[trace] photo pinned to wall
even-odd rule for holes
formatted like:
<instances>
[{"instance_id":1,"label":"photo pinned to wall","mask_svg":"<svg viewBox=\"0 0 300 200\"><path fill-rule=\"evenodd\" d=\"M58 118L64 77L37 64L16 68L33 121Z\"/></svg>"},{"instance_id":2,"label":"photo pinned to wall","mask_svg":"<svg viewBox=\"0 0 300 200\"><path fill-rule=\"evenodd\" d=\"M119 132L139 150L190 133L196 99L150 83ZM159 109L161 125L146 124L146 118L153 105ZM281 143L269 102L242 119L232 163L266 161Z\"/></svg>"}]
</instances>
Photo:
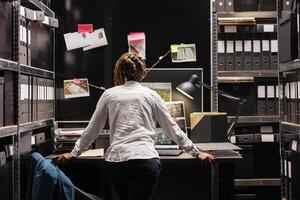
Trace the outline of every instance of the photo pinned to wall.
<instances>
[{"instance_id":1,"label":"photo pinned to wall","mask_svg":"<svg viewBox=\"0 0 300 200\"><path fill-rule=\"evenodd\" d=\"M68 51L76 49L81 48L85 51L99 47L100 47L104 46L108 44L105 32L103 28L99 28L101 29L97 29L92 32L78 32L68 33L64 34L64 37L66 45Z\"/></svg>"},{"instance_id":2,"label":"photo pinned to wall","mask_svg":"<svg viewBox=\"0 0 300 200\"><path fill-rule=\"evenodd\" d=\"M194 44L172 44L171 47L171 58L173 63L188 62L195 62L197 61L196 54L196 45Z\"/></svg>"},{"instance_id":3,"label":"photo pinned to wall","mask_svg":"<svg viewBox=\"0 0 300 200\"><path fill-rule=\"evenodd\" d=\"M182 101L169 101L171 102L166 102L166 106L168 109L173 119L178 125L183 132L187 134L187 127L186 122L185 111L184 102ZM166 133L162 132L164 131L159 127L157 127L156 130L155 144L158 145L174 145L175 143L168 137Z\"/></svg>"},{"instance_id":4,"label":"photo pinned to wall","mask_svg":"<svg viewBox=\"0 0 300 200\"><path fill-rule=\"evenodd\" d=\"M136 54L141 57L141 58L145 60L146 58L146 46L145 33L143 32L131 32L133 33L129 33L128 37L127 35L128 43L128 52L132 54Z\"/></svg>"},{"instance_id":5,"label":"photo pinned to wall","mask_svg":"<svg viewBox=\"0 0 300 200\"><path fill-rule=\"evenodd\" d=\"M142 82L141 85L145 86L143 87L148 87L148 88L153 90L157 92L165 102L173 100L172 99L172 85L171 83L163 82Z\"/></svg>"},{"instance_id":6,"label":"photo pinned to wall","mask_svg":"<svg viewBox=\"0 0 300 200\"><path fill-rule=\"evenodd\" d=\"M90 96L89 89L88 79L87 78L84 78L80 79L76 79L68 80L64 80L64 96L66 99L71 98L86 97Z\"/></svg>"}]
</instances>

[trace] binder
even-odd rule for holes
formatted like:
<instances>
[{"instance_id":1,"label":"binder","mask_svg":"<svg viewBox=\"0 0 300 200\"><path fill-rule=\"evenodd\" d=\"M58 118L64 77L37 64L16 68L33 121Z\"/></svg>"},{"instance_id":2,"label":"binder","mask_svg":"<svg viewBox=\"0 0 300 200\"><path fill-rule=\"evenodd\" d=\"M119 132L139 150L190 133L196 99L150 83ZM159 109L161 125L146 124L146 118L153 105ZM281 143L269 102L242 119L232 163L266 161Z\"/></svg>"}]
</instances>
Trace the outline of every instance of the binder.
<instances>
[{"instance_id":1,"label":"binder","mask_svg":"<svg viewBox=\"0 0 300 200\"><path fill-rule=\"evenodd\" d=\"M226 70L227 71L234 71L234 40L229 37L228 37L226 41L226 68L225 66Z\"/></svg>"},{"instance_id":2,"label":"binder","mask_svg":"<svg viewBox=\"0 0 300 200\"><path fill-rule=\"evenodd\" d=\"M249 36L245 35L244 38L244 42L243 40L244 46L243 44L244 50L244 70L249 71L251 71L253 69L252 52L252 44L251 40Z\"/></svg>"},{"instance_id":3,"label":"binder","mask_svg":"<svg viewBox=\"0 0 300 200\"><path fill-rule=\"evenodd\" d=\"M48 110L47 114L47 118L49 118L47 119L54 118L54 80L52 80L48 79L47 82L47 112Z\"/></svg>"},{"instance_id":4,"label":"binder","mask_svg":"<svg viewBox=\"0 0 300 200\"><path fill-rule=\"evenodd\" d=\"M279 85L275 85L275 109L274 109L276 117L278 115L282 116L281 115L281 113L279 113L279 104L280 104L282 103L278 100L280 100L279 95L280 90L279 89L280 86ZM280 107L282 106L281 104Z\"/></svg>"},{"instance_id":5,"label":"binder","mask_svg":"<svg viewBox=\"0 0 300 200\"><path fill-rule=\"evenodd\" d=\"M30 67L31 65L31 25L30 21L27 25L27 63Z\"/></svg>"},{"instance_id":6,"label":"binder","mask_svg":"<svg viewBox=\"0 0 300 200\"><path fill-rule=\"evenodd\" d=\"M225 8L226 12L234 12L234 5L233 0L225 0L226 5Z\"/></svg>"},{"instance_id":7,"label":"binder","mask_svg":"<svg viewBox=\"0 0 300 200\"><path fill-rule=\"evenodd\" d=\"M234 8L236 12L245 11L257 11L258 9L258 1L256 0L235 0L234 3Z\"/></svg>"},{"instance_id":8,"label":"binder","mask_svg":"<svg viewBox=\"0 0 300 200\"><path fill-rule=\"evenodd\" d=\"M29 96L29 77L25 75L20 75L20 109L19 113L20 119L19 118L21 124L29 122L29 103L30 105Z\"/></svg>"},{"instance_id":9,"label":"binder","mask_svg":"<svg viewBox=\"0 0 300 200\"><path fill-rule=\"evenodd\" d=\"M21 18L20 20L19 35L20 39L19 52L19 60L21 64L27 65L27 50L26 46L27 40L26 25L26 21L25 18Z\"/></svg>"},{"instance_id":10,"label":"binder","mask_svg":"<svg viewBox=\"0 0 300 200\"><path fill-rule=\"evenodd\" d=\"M15 93L15 72L11 71L4 71L4 98L4 126L14 125L17 124L16 121L15 102L16 104Z\"/></svg>"},{"instance_id":11,"label":"binder","mask_svg":"<svg viewBox=\"0 0 300 200\"><path fill-rule=\"evenodd\" d=\"M37 79L39 78L35 77L32 77L32 115L33 121L38 121L38 88Z\"/></svg>"},{"instance_id":12,"label":"binder","mask_svg":"<svg viewBox=\"0 0 300 200\"><path fill-rule=\"evenodd\" d=\"M219 12L225 12L225 0L216 0L216 11Z\"/></svg>"},{"instance_id":13,"label":"binder","mask_svg":"<svg viewBox=\"0 0 300 200\"><path fill-rule=\"evenodd\" d=\"M261 43L260 39L259 39L255 37L253 39L253 70L260 70L262 69L262 65L261 60L262 60L261 47Z\"/></svg>"},{"instance_id":14,"label":"binder","mask_svg":"<svg viewBox=\"0 0 300 200\"><path fill-rule=\"evenodd\" d=\"M275 89L274 85L269 85L265 86L267 87L267 115L269 115L274 116L275 114Z\"/></svg>"},{"instance_id":15,"label":"binder","mask_svg":"<svg viewBox=\"0 0 300 200\"><path fill-rule=\"evenodd\" d=\"M271 58L270 51L270 40L265 37L262 40L262 70L270 70L270 56Z\"/></svg>"},{"instance_id":16,"label":"binder","mask_svg":"<svg viewBox=\"0 0 300 200\"><path fill-rule=\"evenodd\" d=\"M1 128L4 124L4 84L3 86L4 82L4 78L2 77L0 77L0 126Z\"/></svg>"},{"instance_id":17,"label":"binder","mask_svg":"<svg viewBox=\"0 0 300 200\"><path fill-rule=\"evenodd\" d=\"M225 41L223 40L219 40L218 43L218 58L217 56L218 64L218 71L225 71L225 60L226 62L225 55Z\"/></svg>"},{"instance_id":18,"label":"binder","mask_svg":"<svg viewBox=\"0 0 300 200\"><path fill-rule=\"evenodd\" d=\"M258 0L258 7L259 9L257 10L262 11L276 11L276 5L277 5L276 1L272 0Z\"/></svg>"},{"instance_id":19,"label":"binder","mask_svg":"<svg viewBox=\"0 0 300 200\"><path fill-rule=\"evenodd\" d=\"M33 89L32 85L33 81L31 80L34 79L30 76L28 76L29 81L28 86L29 97L28 108L28 121L31 122L33 121L33 113L32 109L33 97Z\"/></svg>"},{"instance_id":20,"label":"binder","mask_svg":"<svg viewBox=\"0 0 300 200\"><path fill-rule=\"evenodd\" d=\"M299 81L297 83L297 91L298 89L297 94L297 105L298 103L297 107L297 111L298 117L297 115L298 121L299 124L300 122L300 81ZM299 78L298 76L298 81L299 79Z\"/></svg>"},{"instance_id":21,"label":"binder","mask_svg":"<svg viewBox=\"0 0 300 200\"><path fill-rule=\"evenodd\" d=\"M290 88L289 84L290 85L288 81L285 86L284 92L285 96L284 94L285 98L285 103L284 107L285 107L284 112L285 116L284 114L284 120L286 121L290 121L290 111L291 113L290 106Z\"/></svg>"},{"instance_id":22,"label":"binder","mask_svg":"<svg viewBox=\"0 0 300 200\"><path fill-rule=\"evenodd\" d=\"M266 115L266 90L265 85L258 85L257 88L257 115L262 116Z\"/></svg>"},{"instance_id":23,"label":"binder","mask_svg":"<svg viewBox=\"0 0 300 200\"><path fill-rule=\"evenodd\" d=\"M44 109L43 105L44 101L44 94L43 79L41 78L37 78L37 86L38 90L37 103L37 109L38 107L37 112L38 120L42 120L44 119L43 112L44 114Z\"/></svg>"},{"instance_id":24,"label":"binder","mask_svg":"<svg viewBox=\"0 0 300 200\"><path fill-rule=\"evenodd\" d=\"M291 118L292 119L290 119L292 123L297 123L296 116L297 105L296 96L297 86L297 82L291 82L290 85L290 105L291 113L290 111Z\"/></svg>"},{"instance_id":25,"label":"binder","mask_svg":"<svg viewBox=\"0 0 300 200\"><path fill-rule=\"evenodd\" d=\"M278 40L271 40L270 43L271 55L270 60L271 58L270 62L270 66L271 70L278 70Z\"/></svg>"},{"instance_id":26,"label":"binder","mask_svg":"<svg viewBox=\"0 0 300 200\"><path fill-rule=\"evenodd\" d=\"M235 40L235 69L236 71L240 71L243 70L243 41L241 40Z\"/></svg>"}]
</instances>

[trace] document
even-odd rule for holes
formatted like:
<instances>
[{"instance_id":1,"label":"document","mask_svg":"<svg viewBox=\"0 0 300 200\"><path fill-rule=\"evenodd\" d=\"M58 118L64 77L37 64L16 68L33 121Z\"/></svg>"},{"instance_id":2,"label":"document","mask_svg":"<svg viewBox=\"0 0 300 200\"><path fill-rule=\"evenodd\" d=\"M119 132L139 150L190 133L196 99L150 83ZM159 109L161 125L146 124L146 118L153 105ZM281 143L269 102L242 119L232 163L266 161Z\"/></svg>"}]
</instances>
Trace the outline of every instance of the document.
<instances>
[{"instance_id":1,"label":"document","mask_svg":"<svg viewBox=\"0 0 300 200\"><path fill-rule=\"evenodd\" d=\"M64 37L66 45L68 51L71 50L72 50L85 47L90 46L91 42L90 41L90 37L87 36L91 33L85 33L73 32L75 33L70 33L64 34Z\"/></svg>"},{"instance_id":2,"label":"document","mask_svg":"<svg viewBox=\"0 0 300 200\"><path fill-rule=\"evenodd\" d=\"M98 47L104 46L108 44L105 32L103 28L99 29L98 29L91 33L87 35L89 43L89 46L83 48L84 51L90 50Z\"/></svg>"},{"instance_id":3,"label":"document","mask_svg":"<svg viewBox=\"0 0 300 200\"><path fill-rule=\"evenodd\" d=\"M195 62L197 61L196 56L196 45L194 44L173 44L170 46L171 50L171 54L172 62L176 63L183 62Z\"/></svg>"},{"instance_id":4,"label":"document","mask_svg":"<svg viewBox=\"0 0 300 200\"><path fill-rule=\"evenodd\" d=\"M146 59L146 46L145 33L143 32L132 32L127 36L128 38L128 52L132 54L136 54L142 58L142 59Z\"/></svg>"},{"instance_id":5,"label":"document","mask_svg":"<svg viewBox=\"0 0 300 200\"><path fill-rule=\"evenodd\" d=\"M102 148L100 149L93 149L82 152L80 156L78 157L103 157L104 155L104 149Z\"/></svg>"}]
</instances>

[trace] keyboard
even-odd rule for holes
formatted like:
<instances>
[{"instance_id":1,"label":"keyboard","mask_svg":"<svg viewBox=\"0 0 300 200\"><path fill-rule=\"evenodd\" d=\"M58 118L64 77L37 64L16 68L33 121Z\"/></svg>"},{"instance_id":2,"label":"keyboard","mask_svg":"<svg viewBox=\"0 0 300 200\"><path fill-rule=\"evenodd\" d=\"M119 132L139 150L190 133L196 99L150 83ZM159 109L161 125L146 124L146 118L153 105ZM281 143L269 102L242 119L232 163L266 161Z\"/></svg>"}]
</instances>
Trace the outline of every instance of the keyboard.
<instances>
[{"instance_id":1,"label":"keyboard","mask_svg":"<svg viewBox=\"0 0 300 200\"><path fill-rule=\"evenodd\" d=\"M162 156L179 156L182 152L182 150L178 149L156 149L159 155Z\"/></svg>"}]
</instances>

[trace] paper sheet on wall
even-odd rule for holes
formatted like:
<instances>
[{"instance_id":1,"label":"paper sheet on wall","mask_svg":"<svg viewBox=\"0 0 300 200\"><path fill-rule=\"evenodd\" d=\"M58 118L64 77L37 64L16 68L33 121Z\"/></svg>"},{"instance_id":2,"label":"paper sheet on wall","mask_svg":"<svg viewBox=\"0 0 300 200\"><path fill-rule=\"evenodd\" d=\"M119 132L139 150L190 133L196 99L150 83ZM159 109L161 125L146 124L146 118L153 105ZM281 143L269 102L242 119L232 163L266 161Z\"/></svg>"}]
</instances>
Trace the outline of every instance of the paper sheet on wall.
<instances>
[{"instance_id":1,"label":"paper sheet on wall","mask_svg":"<svg viewBox=\"0 0 300 200\"><path fill-rule=\"evenodd\" d=\"M78 79L68 80L64 80L64 97L66 98L70 98L85 97L89 96L89 88L88 79L84 78L85 79Z\"/></svg>"},{"instance_id":2,"label":"paper sheet on wall","mask_svg":"<svg viewBox=\"0 0 300 200\"><path fill-rule=\"evenodd\" d=\"M127 37L128 41L128 48L129 48L128 52L132 54L136 54L139 55L142 59L146 59L146 48L145 33L143 32L132 32L134 33L130 33Z\"/></svg>"},{"instance_id":3,"label":"paper sheet on wall","mask_svg":"<svg viewBox=\"0 0 300 200\"><path fill-rule=\"evenodd\" d=\"M171 54L172 62L176 63L183 62L193 62L197 61L196 56L196 48L195 44L173 44L170 46L171 50Z\"/></svg>"},{"instance_id":4,"label":"paper sheet on wall","mask_svg":"<svg viewBox=\"0 0 300 200\"><path fill-rule=\"evenodd\" d=\"M84 33L72 32L74 33L70 33L64 34L64 37L66 45L68 51L71 50L72 50L85 47L90 46L90 43L88 35L91 33Z\"/></svg>"},{"instance_id":5,"label":"paper sheet on wall","mask_svg":"<svg viewBox=\"0 0 300 200\"><path fill-rule=\"evenodd\" d=\"M83 48L84 52L85 51L99 47L104 46L108 44L105 32L103 28L99 29L98 29L88 35L89 42L89 46Z\"/></svg>"}]
</instances>

